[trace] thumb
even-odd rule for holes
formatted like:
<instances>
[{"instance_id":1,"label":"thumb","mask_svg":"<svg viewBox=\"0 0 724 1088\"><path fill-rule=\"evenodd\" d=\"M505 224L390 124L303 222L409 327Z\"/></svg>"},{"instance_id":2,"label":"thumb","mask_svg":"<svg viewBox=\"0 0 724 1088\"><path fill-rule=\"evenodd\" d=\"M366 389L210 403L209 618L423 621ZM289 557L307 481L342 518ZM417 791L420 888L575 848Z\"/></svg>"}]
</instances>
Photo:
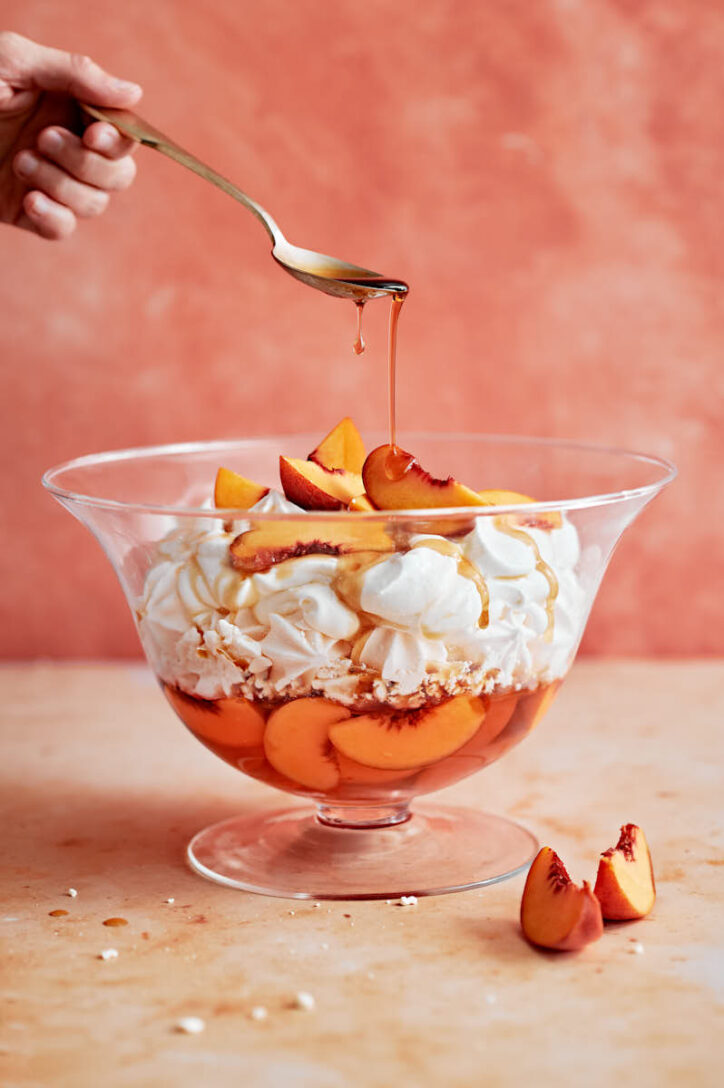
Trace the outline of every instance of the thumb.
<instances>
[{"instance_id":1,"label":"thumb","mask_svg":"<svg viewBox=\"0 0 724 1088\"><path fill-rule=\"evenodd\" d=\"M26 40L20 75L31 85L43 90L67 94L77 99L100 106L119 107L129 107L134 105L142 95L142 88L135 83L113 77L89 57L79 54L69 53Z\"/></svg>"}]
</instances>

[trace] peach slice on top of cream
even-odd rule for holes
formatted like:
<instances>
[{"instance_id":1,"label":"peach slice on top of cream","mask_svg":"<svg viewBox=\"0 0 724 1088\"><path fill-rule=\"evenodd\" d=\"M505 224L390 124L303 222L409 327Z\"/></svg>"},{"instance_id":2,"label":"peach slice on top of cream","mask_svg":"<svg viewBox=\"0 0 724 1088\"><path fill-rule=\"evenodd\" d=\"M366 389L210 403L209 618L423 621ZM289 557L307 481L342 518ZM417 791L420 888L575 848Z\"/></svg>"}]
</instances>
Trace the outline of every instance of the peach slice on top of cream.
<instances>
[{"instance_id":1,"label":"peach slice on top of cream","mask_svg":"<svg viewBox=\"0 0 724 1088\"><path fill-rule=\"evenodd\" d=\"M435 478L425 471L414 456L396 447L384 445L372 451L365 461L362 472L365 491L375 506L382 509L421 509L486 505L476 492L451 477L444 480Z\"/></svg>"},{"instance_id":2,"label":"peach slice on top of cream","mask_svg":"<svg viewBox=\"0 0 724 1088\"><path fill-rule=\"evenodd\" d=\"M220 467L217 472L214 490L214 503L217 508L240 509L247 509L254 505L267 495L270 489L256 483L225 467Z\"/></svg>"},{"instance_id":3,"label":"peach slice on top of cream","mask_svg":"<svg viewBox=\"0 0 724 1088\"><path fill-rule=\"evenodd\" d=\"M347 508L352 499L363 494L365 489L361 476L341 468L329 469L313 461L280 456L280 478L284 493L289 500L302 508L310 510L335 510Z\"/></svg>"},{"instance_id":4,"label":"peach slice on top of cream","mask_svg":"<svg viewBox=\"0 0 724 1088\"><path fill-rule=\"evenodd\" d=\"M341 469L357 475L361 474L365 458L365 447L359 431L350 417L344 417L308 456L309 460L329 470Z\"/></svg>"}]
</instances>

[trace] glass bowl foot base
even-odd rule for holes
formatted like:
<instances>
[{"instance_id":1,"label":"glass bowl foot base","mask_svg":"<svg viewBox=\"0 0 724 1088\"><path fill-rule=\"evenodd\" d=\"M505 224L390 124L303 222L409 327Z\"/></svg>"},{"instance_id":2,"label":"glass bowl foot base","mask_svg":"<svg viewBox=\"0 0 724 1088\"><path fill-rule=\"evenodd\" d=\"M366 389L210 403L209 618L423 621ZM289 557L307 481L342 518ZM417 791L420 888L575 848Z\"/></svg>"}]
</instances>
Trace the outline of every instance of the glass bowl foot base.
<instances>
[{"instance_id":1,"label":"glass bowl foot base","mask_svg":"<svg viewBox=\"0 0 724 1088\"><path fill-rule=\"evenodd\" d=\"M539 846L532 833L503 817L462 808L422 806L409 819L384 826L335 826L320 820L312 809L298 807L262 812L257 815L233 818L211 826L197 833L187 847L187 860L194 871L219 884L250 892L293 899L386 899L443 894L496 883L526 870Z\"/></svg>"}]
</instances>

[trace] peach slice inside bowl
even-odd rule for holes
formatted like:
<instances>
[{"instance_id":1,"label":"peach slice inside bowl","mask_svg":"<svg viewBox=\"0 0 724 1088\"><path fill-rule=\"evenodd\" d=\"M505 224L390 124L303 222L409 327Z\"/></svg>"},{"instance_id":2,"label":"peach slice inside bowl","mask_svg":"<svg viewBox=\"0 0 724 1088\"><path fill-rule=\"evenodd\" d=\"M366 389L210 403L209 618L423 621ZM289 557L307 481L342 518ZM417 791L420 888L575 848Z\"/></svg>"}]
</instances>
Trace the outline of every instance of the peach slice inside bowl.
<instances>
[{"instance_id":1,"label":"peach slice inside bowl","mask_svg":"<svg viewBox=\"0 0 724 1088\"><path fill-rule=\"evenodd\" d=\"M203 779L207 750L224 761L242 784L253 781L298 799L294 804L224 821L200 831L188 846L187 861L197 873L230 887L293 898L384 898L441 893L488 884L525 870L537 851L535 835L504 817L471 808L419 805L415 799L475 775L535 731L533 744L560 743L567 727L564 699L547 729L544 720L574 659L597 590L614 547L641 510L676 474L670 463L647 455L562 441L477 435L410 434L399 441L416 455L414 472L403 459L387 474L384 435L363 436L346 419L326 435L308 434L129 449L82 457L49 470L42 481L51 494L92 532L103 547L131 608L144 652L174 711L198 741L198 763L178 786L194 804L194 774Z\"/></svg>"}]
</instances>

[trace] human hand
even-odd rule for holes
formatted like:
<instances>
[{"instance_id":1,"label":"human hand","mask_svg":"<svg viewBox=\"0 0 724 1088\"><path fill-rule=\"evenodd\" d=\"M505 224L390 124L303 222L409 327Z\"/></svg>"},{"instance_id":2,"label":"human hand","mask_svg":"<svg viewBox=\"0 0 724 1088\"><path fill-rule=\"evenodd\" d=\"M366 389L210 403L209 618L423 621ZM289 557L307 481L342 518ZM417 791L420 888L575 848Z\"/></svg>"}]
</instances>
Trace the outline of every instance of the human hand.
<instances>
[{"instance_id":1,"label":"human hand","mask_svg":"<svg viewBox=\"0 0 724 1088\"><path fill-rule=\"evenodd\" d=\"M88 57L48 48L12 32L0 32L0 221L30 230L47 239L62 239L74 232L78 218L100 215L109 203L110 193L129 187L136 173L131 155L137 144L121 135L113 126L102 122L87 125L77 100L100 106L130 108L140 99L142 92L138 85L112 77Z\"/></svg>"}]
</instances>

